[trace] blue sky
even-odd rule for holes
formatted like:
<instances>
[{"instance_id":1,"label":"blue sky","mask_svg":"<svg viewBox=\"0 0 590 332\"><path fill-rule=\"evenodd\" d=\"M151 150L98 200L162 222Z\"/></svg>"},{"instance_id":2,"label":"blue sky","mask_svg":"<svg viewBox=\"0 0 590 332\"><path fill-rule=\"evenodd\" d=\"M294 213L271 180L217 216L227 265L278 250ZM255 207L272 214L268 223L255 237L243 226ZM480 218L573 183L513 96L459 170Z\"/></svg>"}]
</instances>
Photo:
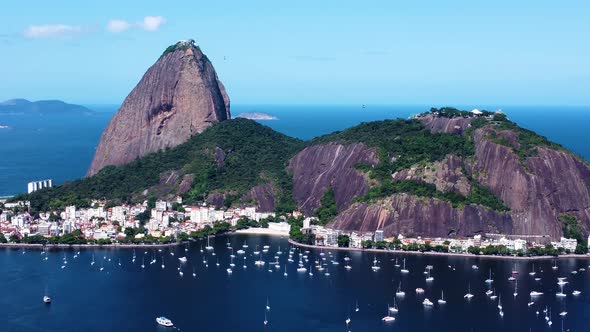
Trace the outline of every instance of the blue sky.
<instances>
[{"instance_id":1,"label":"blue sky","mask_svg":"<svg viewBox=\"0 0 590 332\"><path fill-rule=\"evenodd\" d=\"M233 103L244 104L373 104L590 105L590 0L547 1L543 0L495 1L450 0L444 1L306 1L227 1L149 0L125 1L7 0L0 5L0 100L21 97L31 99L61 99L78 103L120 103L167 46L181 39L194 38L211 60L228 90Z\"/></svg>"}]
</instances>

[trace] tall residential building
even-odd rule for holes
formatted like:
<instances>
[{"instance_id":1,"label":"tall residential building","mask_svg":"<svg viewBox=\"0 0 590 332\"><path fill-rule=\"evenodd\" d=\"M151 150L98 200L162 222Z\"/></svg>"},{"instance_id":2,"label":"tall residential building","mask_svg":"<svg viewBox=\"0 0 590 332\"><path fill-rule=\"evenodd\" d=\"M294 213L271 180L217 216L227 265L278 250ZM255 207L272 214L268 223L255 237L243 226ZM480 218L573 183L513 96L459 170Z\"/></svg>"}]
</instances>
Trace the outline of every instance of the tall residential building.
<instances>
[{"instance_id":1,"label":"tall residential building","mask_svg":"<svg viewBox=\"0 0 590 332\"><path fill-rule=\"evenodd\" d=\"M167 210L167 202L162 200L158 201L156 201L155 206L156 210L161 211L163 211L162 212Z\"/></svg>"},{"instance_id":2,"label":"tall residential building","mask_svg":"<svg viewBox=\"0 0 590 332\"><path fill-rule=\"evenodd\" d=\"M50 179L46 180L36 181L30 182L28 183L27 190L29 194L33 192L44 188L48 188L52 187L52 180Z\"/></svg>"},{"instance_id":3,"label":"tall residential building","mask_svg":"<svg viewBox=\"0 0 590 332\"><path fill-rule=\"evenodd\" d=\"M384 241L384 234L383 230L376 230L374 236L374 240L375 242Z\"/></svg>"},{"instance_id":4,"label":"tall residential building","mask_svg":"<svg viewBox=\"0 0 590 332\"><path fill-rule=\"evenodd\" d=\"M117 206L112 208L112 213L111 220L114 221L121 223L125 221L125 215L123 206Z\"/></svg>"},{"instance_id":5,"label":"tall residential building","mask_svg":"<svg viewBox=\"0 0 590 332\"><path fill-rule=\"evenodd\" d=\"M65 220L75 220L76 218L76 207L72 205L73 206L67 206L65 209Z\"/></svg>"}]
</instances>

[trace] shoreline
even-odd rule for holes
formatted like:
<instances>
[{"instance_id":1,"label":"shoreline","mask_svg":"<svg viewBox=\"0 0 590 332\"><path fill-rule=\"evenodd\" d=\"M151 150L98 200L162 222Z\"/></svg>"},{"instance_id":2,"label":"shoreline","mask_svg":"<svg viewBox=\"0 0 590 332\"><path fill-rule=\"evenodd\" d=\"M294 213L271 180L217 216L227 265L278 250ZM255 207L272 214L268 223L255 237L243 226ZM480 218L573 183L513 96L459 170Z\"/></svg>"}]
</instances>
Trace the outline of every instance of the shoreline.
<instances>
[{"instance_id":1,"label":"shoreline","mask_svg":"<svg viewBox=\"0 0 590 332\"><path fill-rule=\"evenodd\" d=\"M47 244L25 243L0 243L0 248L11 249L34 249L38 250L51 249L66 249L70 248L83 249L95 249L93 248L117 249L153 248L170 247L178 246L206 239L206 237L191 240L179 242L144 244L122 243L100 244ZM211 237L224 236L235 234L258 235L263 235L287 237L289 234L284 232L266 229L267 228L251 228L239 230L231 231L215 235L211 235Z\"/></svg>"},{"instance_id":2,"label":"shoreline","mask_svg":"<svg viewBox=\"0 0 590 332\"><path fill-rule=\"evenodd\" d=\"M271 230L267 228L249 228L247 229L243 229L237 230L232 233L237 234L242 234L259 235L282 236L288 237L290 233L275 230Z\"/></svg>"},{"instance_id":3,"label":"shoreline","mask_svg":"<svg viewBox=\"0 0 590 332\"><path fill-rule=\"evenodd\" d=\"M114 248L121 249L144 248L167 247L179 246L188 242L175 242L173 243L151 244L124 244L120 243L106 244L38 244L16 243L4 243L0 244L0 248L11 249L36 249L40 250L49 249L63 249L74 248L78 249L91 248Z\"/></svg>"},{"instance_id":4,"label":"shoreline","mask_svg":"<svg viewBox=\"0 0 590 332\"><path fill-rule=\"evenodd\" d=\"M289 239L288 242L293 245L305 248L320 249L333 250L348 251L363 252L378 253L410 255L433 256L444 256L451 257L472 258L494 259L505 260L547 260L571 258L584 259L590 259L590 255L569 254L556 256L525 256L521 257L517 256L507 256L485 255L478 255L466 253L423 252L417 251L390 250L376 249L371 249L335 247L331 247L303 244Z\"/></svg>"}]
</instances>

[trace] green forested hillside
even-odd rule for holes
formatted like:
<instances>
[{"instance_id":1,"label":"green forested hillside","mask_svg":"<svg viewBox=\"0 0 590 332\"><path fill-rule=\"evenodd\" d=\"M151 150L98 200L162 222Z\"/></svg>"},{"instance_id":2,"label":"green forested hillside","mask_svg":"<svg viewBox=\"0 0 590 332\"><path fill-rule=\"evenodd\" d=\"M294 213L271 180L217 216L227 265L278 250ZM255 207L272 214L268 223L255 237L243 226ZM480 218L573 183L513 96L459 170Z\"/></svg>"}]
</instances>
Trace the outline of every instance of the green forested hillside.
<instances>
[{"instance_id":1,"label":"green forested hillside","mask_svg":"<svg viewBox=\"0 0 590 332\"><path fill-rule=\"evenodd\" d=\"M161 173L171 170L179 170L181 174L195 174L194 186L184 197L189 201L202 199L203 194L210 193L214 191L231 192L233 197L237 197L256 185L271 182L279 189L283 189L280 194L279 204L290 204L290 182L285 171L287 160L303 146L304 142L279 133L254 121L245 119L235 119L215 124L202 133L193 137L187 142L174 148L148 155L129 164L117 167L106 167L95 176L70 182L60 186L17 197L14 199L30 199L33 211L40 211L52 208L60 209L68 205L87 206L92 198L103 198L124 201L131 201L145 198L137 195L143 190L159 183ZM215 160L215 148L221 148L226 155L222 166Z\"/></svg>"},{"instance_id":2,"label":"green forested hillside","mask_svg":"<svg viewBox=\"0 0 590 332\"><path fill-rule=\"evenodd\" d=\"M536 146L560 147L539 136L512 123L502 114L496 114L490 119L476 118L465 134L431 133L419 119L405 120L388 120L365 123L306 142L281 134L252 120L236 119L221 122L194 136L187 142L174 148L148 155L129 164L117 167L106 167L93 177L70 182L63 185L14 198L31 200L33 211L63 208L68 205L86 206L94 197L125 202L142 200L148 198L140 193L159 184L161 174L175 170L179 175L192 174L194 178L193 186L182 195L188 203L200 202L210 193L223 193L227 204L233 203L252 187L259 184L272 183L277 192L276 203L278 210L285 211L296 208L292 198L292 180L285 170L289 159L306 146L331 142L351 143L361 142L378 150L379 163L375 166L356 164L359 170L366 172L373 181L369 192L357 200L369 202L398 193L407 193L423 197L432 197L447 201L456 206L478 204L497 211L508 211L504 203L463 170L471 185L471 193L465 196L454 192L440 192L431 184L413 181L394 182L391 176L394 172L416 166L427 166L451 154L467 160L474 155L473 129L489 126L493 133L487 138L510 145L492 134L497 130L510 130L517 133L519 146L511 148L522 158L533 155ZM447 108L431 110L444 118L465 117L468 112Z\"/></svg>"}]
</instances>

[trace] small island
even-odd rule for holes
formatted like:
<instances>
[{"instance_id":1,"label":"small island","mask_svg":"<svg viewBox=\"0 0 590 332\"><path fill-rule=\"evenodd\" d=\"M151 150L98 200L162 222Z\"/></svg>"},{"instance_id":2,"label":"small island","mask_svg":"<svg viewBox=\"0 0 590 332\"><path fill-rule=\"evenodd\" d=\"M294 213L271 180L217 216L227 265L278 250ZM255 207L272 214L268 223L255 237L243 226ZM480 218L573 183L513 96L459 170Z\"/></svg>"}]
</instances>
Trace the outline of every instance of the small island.
<instances>
[{"instance_id":1,"label":"small island","mask_svg":"<svg viewBox=\"0 0 590 332\"><path fill-rule=\"evenodd\" d=\"M245 112L235 116L238 118L243 118L253 120L278 120L278 118L277 117L266 113L256 112Z\"/></svg>"}]
</instances>

